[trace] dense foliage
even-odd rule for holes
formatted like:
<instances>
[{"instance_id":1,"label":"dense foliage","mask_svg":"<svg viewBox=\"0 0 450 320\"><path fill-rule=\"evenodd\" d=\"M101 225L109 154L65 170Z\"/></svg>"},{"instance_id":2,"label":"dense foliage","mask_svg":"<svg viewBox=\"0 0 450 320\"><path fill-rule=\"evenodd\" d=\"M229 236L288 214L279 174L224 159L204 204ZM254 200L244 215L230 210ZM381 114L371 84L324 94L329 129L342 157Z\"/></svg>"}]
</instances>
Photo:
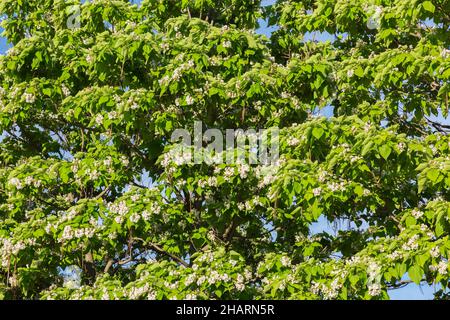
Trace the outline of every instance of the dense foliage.
<instances>
[{"instance_id":1,"label":"dense foliage","mask_svg":"<svg viewBox=\"0 0 450 320\"><path fill-rule=\"evenodd\" d=\"M449 127L439 120L447 117L450 91L450 0L328 0L306 1L282 0L264 8L258 0L144 0L138 4L117 0L74 1L53 0L1 0L4 35L13 46L0 60L0 235L0 298L11 299L116 299L387 299L387 290L414 283L437 284L436 298L448 298L450 242L450 150ZM192 164L172 152L171 133L178 128L192 129L194 121L202 121L204 128L235 129L280 127L280 160L270 166L245 164ZM321 218L335 224L335 232L312 233L312 226ZM261 17L277 28L269 38L256 32ZM74 5L81 14L78 28L70 28L67 22L72 18ZM317 116L323 108L333 109L333 117ZM326 33L331 41L315 41Z\"/></svg>"}]
</instances>

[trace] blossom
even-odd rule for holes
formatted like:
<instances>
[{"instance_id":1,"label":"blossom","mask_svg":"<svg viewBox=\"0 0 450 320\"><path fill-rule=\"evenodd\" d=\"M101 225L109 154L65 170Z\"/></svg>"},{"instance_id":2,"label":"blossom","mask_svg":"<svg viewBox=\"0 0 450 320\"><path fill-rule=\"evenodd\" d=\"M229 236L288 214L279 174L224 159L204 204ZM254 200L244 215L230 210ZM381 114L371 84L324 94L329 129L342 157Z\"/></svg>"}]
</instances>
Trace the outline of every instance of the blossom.
<instances>
[{"instance_id":1,"label":"blossom","mask_svg":"<svg viewBox=\"0 0 450 320\"><path fill-rule=\"evenodd\" d=\"M440 56L444 59L446 59L449 55L450 57L450 50L445 48L441 51Z\"/></svg>"},{"instance_id":2,"label":"blossom","mask_svg":"<svg viewBox=\"0 0 450 320\"><path fill-rule=\"evenodd\" d=\"M123 156L122 155L120 159L123 165L123 166L127 167L129 165L129 161L127 157Z\"/></svg>"},{"instance_id":3,"label":"blossom","mask_svg":"<svg viewBox=\"0 0 450 320\"><path fill-rule=\"evenodd\" d=\"M69 96L71 93L69 89L66 85L62 84L61 89L62 92L65 97Z\"/></svg>"},{"instance_id":4,"label":"blossom","mask_svg":"<svg viewBox=\"0 0 450 320\"><path fill-rule=\"evenodd\" d=\"M97 114L99 115L96 115L95 119L95 123L100 126L104 123L103 122L104 118L102 114Z\"/></svg>"},{"instance_id":5,"label":"blossom","mask_svg":"<svg viewBox=\"0 0 450 320\"><path fill-rule=\"evenodd\" d=\"M368 292L370 296L377 296L381 294L381 285L378 283L373 283L369 285L368 286Z\"/></svg>"},{"instance_id":6,"label":"blossom","mask_svg":"<svg viewBox=\"0 0 450 320\"><path fill-rule=\"evenodd\" d=\"M326 180L327 175L328 177L328 172L323 170L321 170L320 172L319 170L318 181L322 183Z\"/></svg>"},{"instance_id":7,"label":"blossom","mask_svg":"<svg viewBox=\"0 0 450 320\"><path fill-rule=\"evenodd\" d=\"M241 283L236 283L235 286L236 290L241 291L241 292L245 290L245 284Z\"/></svg>"},{"instance_id":8,"label":"blossom","mask_svg":"<svg viewBox=\"0 0 450 320\"><path fill-rule=\"evenodd\" d=\"M358 161L362 159L360 156L352 155L350 158L350 163L353 163Z\"/></svg>"},{"instance_id":9,"label":"blossom","mask_svg":"<svg viewBox=\"0 0 450 320\"><path fill-rule=\"evenodd\" d=\"M72 239L74 237L74 233L71 226L65 226L65 229L64 227L62 235L60 239L61 241L68 240Z\"/></svg>"},{"instance_id":10,"label":"blossom","mask_svg":"<svg viewBox=\"0 0 450 320\"><path fill-rule=\"evenodd\" d=\"M227 40L223 42L222 45L224 48L230 48L232 45L230 41L228 40Z\"/></svg>"},{"instance_id":11,"label":"blossom","mask_svg":"<svg viewBox=\"0 0 450 320\"><path fill-rule=\"evenodd\" d=\"M315 197L316 195L316 197L319 196L321 194L322 190L320 187L318 187L312 190L312 191Z\"/></svg>"},{"instance_id":12,"label":"blossom","mask_svg":"<svg viewBox=\"0 0 450 320\"><path fill-rule=\"evenodd\" d=\"M194 98L189 95L187 95L186 98L186 104L189 105L195 104L194 103Z\"/></svg>"},{"instance_id":13,"label":"blossom","mask_svg":"<svg viewBox=\"0 0 450 320\"><path fill-rule=\"evenodd\" d=\"M225 167L224 173L224 177L229 178L234 176L235 175L235 171L233 167L227 167L226 169Z\"/></svg>"},{"instance_id":14,"label":"blossom","mask_svg":"<svg viewBox=\"0 0 450 320\"><path fill-rule=\"evenodd\" d=\"M198 278L197 282L196 282L198 286L200 286L207 280L206 276L200 276L202 277Z\"/></svg>"},{"instance_id":15,"label":"blossom","mask_svg":"<svg viewBox=\"0 0 450 320\"><path fill-rule=\"evenodd\" d=\"M439 247L435 246L437 247L433 247L430 251L430 255L435 258L439 257L440 255Z\"/></svg>"},{"instance_id":16,"label":"blossom","mask_svg":"<svg viewBox=\"0 0 450 320\"><path fill-rule=\"evenodd\" d=\"M127 214L129 209L128 208L125 201L121 201L117 204L113 203L108 204L107 206L109 210L113 213L120 215L124 215Z\"/></svg>"},{"instance_id":17,"label":"blossom","mask_svg":"<svg viewBox=\"0 0 450 320\"><path fill-rule=\"evenodd\" d=\"M402 253L398 251L396 251L392 252L392 253L388 255L389 259L393 260L397 260L402 258L403 257Z\"/></svg>"},{"instance_id":18,"label":"blossom","mask_svg":"<svg viewBox=\"0 0 450 320\"><path fill-rule=\"evenodd\" d=\"M247 178L249 170L250 170L250 167L249 166L245 164L241 164L238 169L240 177L242 178L240 179L244 179Z\"/></svg>"},{"instance_id":19,"label":"blossom","mask_svg":"<svg viewBox=\"0 0 450 320\"><path fill-rule=\"evenodd\" d=\"M86 61L89 65L90 64L94 61L94 58L92 54L88 54L86 57Z\"/></svg>"},{"instance_id":20,"label":"blossom","mask_svg":"<svg viewBox=\"0 0 450 320\"><path fill-rule=\"evenodd\" d=\"M347 72L347 77L349 77L349 78L353 76L354 74L354 70L353 69L349 69Z\"/></svg>"},{"instance_id":21,"label":"blossom","mask_svg":"<svg viewBox=\"0 0 450 320\"><path fill-rule=\"evenodd\" d=\"M116 111L110 111L108 114L108 119L111 120L112 120L116 119L118 115Z\"/></svg>"},{"instance_id":22,"label":"blossom","mask_svg":"<svg viewBox=\"0 0 450 320\"><path fill-rule=\"evenodd\" d=\"M406 147L405 143L401 142L400 141L397 145L397 149L398 148L400 152L404 151Z\"/></svg>"},{"instance_id":23,"label":"blossom","mask_svg":"<svg viewBox=\"0 0 450 320\"><path fill-rule=\"evenodd\" d=\"M444 261L442 261L438 264L437 269L438 273L442 275L446 275L448 270L448 263Z\"/></svg>"},{"instance_id":24,"label":"blossom","mask_svg":"<svg viewBox=\"0 0 450 320\"><path fill-rule=\"evenodd\" d=\"M19 190L23 188L23 186L21 182L18 178L13 178L9 180L9 184Z\"/></svg>"},{"instance_id":25,"label":"blossom","mask_svg":"<svg viewBox=\"0 0 450 320\"><path fill-rule=\"evenodd\" d=\"M415 234L417 235L412 236L407 242L408 243L403 244L402 249L406 251L415 250L419 247L417 246L419 246L417 241L419 237L419 235Z\"/></svg>"},{"instance_id":26,"label":"blossom","mask_svg":"<svg viewBox=\"0 0 450 320\"><path fill-rule=\"evenodd\" d=\"M141 218L141 216L139 214L135 213L134 213L129 217L131 218L129 218L132 223L137 223Z\"/></svg>"},{"instance_id":27,"label":"blossom","mask_svg":"<svg viewBox=\"0 0 450 320\"><path fill-rule=\"evenodd\" d=\"M27 103L31 104L35 102L36 98L36 96L34 94L30 93L24 93L22 97L25 101Z\"/></svg>"},{"instance_id":28,"label":"blossom","mask_svg":"<svg viewBox=\"0 0 450 320\"><path fill-rule=\"evenodd\" d=\"M299 139L295 137L290 137L292 138L289 138L287 142L289 146L297 146L300 142L300 140Z\"/></svg>"},{"instance_id":29,"label":"blossom","mask_svg":"<svg viewBox=\"0 0 450 320\"><path fill-rule=\"evenodd\" d=\"M283 256L280 260L281 264L285 267L290 267L291 263L291 259L289 257L285 256Z\"/></svg>"},{"instance_id":30,"label":"blossom","mask_svg":"<svg viewBox=\"0 0 450 320\"><path fill-rule=\"evenodd\" d=\"M422 211L415 209L413 209L411 213L414 218L417 219L418 219L422 217L424 213Z\"/></svg>"}]
</instances>

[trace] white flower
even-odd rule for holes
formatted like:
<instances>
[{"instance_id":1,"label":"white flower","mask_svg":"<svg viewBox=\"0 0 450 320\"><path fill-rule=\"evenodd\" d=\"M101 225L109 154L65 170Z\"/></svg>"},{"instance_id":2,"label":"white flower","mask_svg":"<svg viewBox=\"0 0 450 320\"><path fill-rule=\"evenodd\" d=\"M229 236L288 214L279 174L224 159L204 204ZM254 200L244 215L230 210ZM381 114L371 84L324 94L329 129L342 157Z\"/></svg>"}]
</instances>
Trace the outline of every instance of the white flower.
<instances>
[{"instance_id":1,"label":"white flower","mask_svg":"<svg viewBox=\"0 0 450 320\"><path fill-rule=\"evenodd\" d=\"M417 219L418 219L422 217L424 213L422 211L415 209L413 209L411 213L414 218Z\"/></svg>"},{"instance_id":2,"label":"white flower","mask_svg":"<svg viewBox=\"0 0 450 320\"><path fill-rule=\"evenodd\" d=\"M226 273L222 275L221 276L221 280L225 282L227 282L231 280L230 276Z\"/></svg>"},{"instance_id":3,"label":"white flower","mask_svg":"<svg viewBox=\"0 0 450 320\"><path fill-rule=\"evenodd\" d=\"M86 59L87 63L91 64L94 60L94 59L93 55L89 54L86 56Z\"/></svg>"},{"instance_id":4,"label":"white flower","mask_svg":"<svg viewBox=\"0 0 450 320\"><path fill-rule=\"evenodd\" d=\"M185 286L189 286L191 284L195 282L196 278L195 274L189 274L186 278L184 282Z\"/></svg>"},{"instance_id":5,"label":"white flower","mask_svg":"<svg viewBox=\"0 0 450 320\"><path fill-rule=\"evenodd\" d=\"M445 48L441 51L440 56L444 59L446 59L449 55L450 57L450 50Z\"/></svg>"},{"instance_id":6,"label":"white flower","mask_svg":"<svg viewBox=\"0 0 450 320\"><path fill-rule=\"evenodd\" d=\"M289 146L297 146L300 142L300 140L299 139L295 137L290 137L292 138L289 138L287 142Z\"/></svg>"},{"instance_id":7,"label":"white flower","mask_svg":"<svg viewBox=\"0 0 450 320\"><path fill-rule=\"evenodd\" d=\"M129 161L125 156L121 156L121 161L123 165L123 166L127 167L129 165Z\"/></svg>"},{"instance_id":8,"label":"white flower","mask_svg":"<svg viewBox=\"0 0 450 320\"><path fill-rule=\"evenodd\" d=\"M97 125L101 126L103 123L104 118L102 114L98 114L95 118L95 121Z\"/></svg>"},{"instance_id":9,"label":"white flower","mask_svg":"<svg viewBox=\"0 0 450 320\"><path fill-rule=\"evenodd\" d=\"M132 223L137 223L140 219L141 218L139 214L135 213L134 213L129 217L131 218L129 218Z\"/></svg>"},{"instance_id":10,"label":"white flower","mask_svg":"<svg viewBox=\"0 0 450 320\"><path fill-rule=\"evenodd\" d=\"M87 172L89 176L89 178L92 182L93 181L98 179L100 175L98 171L95 169L91 171L87 170L86 174Z\"/></svg>"},{"instance_id":11,"label":"white flower","mask_svg":"<svg viewBox=\"0 0 450 320\"><path fill-rule=\"evenodd\" d=\"M23 188L23 186L21 182L18 178L13 178L9 180L9 184L19 190Z\"/></svg>"},{"instance_id":12,"label":"white flower","mask_svg":"<svg viewBox=\"0 0 450 320\"><path fill-rule=\"evenodd\" d=\"M117 118L117 113L116 111L112 111L108 113L108 119L113 120Z\"/></svg>"},{"instance_id":13,"label":"white flower","mask_svg":"<svg viewBox=\"0 0 450 320\"><path fill-rule=\"evenodd\" d=\"M207 180L207 184L209 187L213 187L217 186L217 178L215 177L209 177Z\"/></svg>"},{"instance_id":14,"label":"white flower","mask_svg":"<svg viewBox=\"0 0 450 320\"><path fill-rule=\"evenodd\" d=\"M237 283L235 284L236 290L237 290L241 292L245 290L245 284L241 283Z\"/></svg>"},{"instance_id":15,"label":"white flower","mask_svg":"<svg viewBox=\"0 0 450 320\"><path fill-rule=\"evenodd\" d=\"M66 87L63 83L61 87L62 92L65 97L69 96L71 93L67 86Z\"/></svg>"},{"instance_id":16,"label":"white flower","mask_svg":"<svg viewBox=\"0 0 450 320\"><path fill-rule=\"evenodd\" d=\"M328 172L326 171L322 171L322 170L319 172L318 181L322 183L325 181L328 174Z\"/></svg>"},{"instance_id":17,"label":"white flower","mask_svg":"<svg viewBox=\"0 0 450 320\"><path fill-rule=\"evenodd\" d=\"M284 99L288 99L291 95L287 92L283 91L281 94L281 98Z\"/></svg>"},{"instance_id":18,"label":"white flower","mask_svg":"<svg viewBox=\"0 0 450 320\"><path fill-rule=\"evenodd\" d=\"M404 151L406 147L405 143L401 142L397 144L397 148L398 148L400 152Z\"/></svg>"},{"instance_id":19,"label":"white flower","mask_svg":"<svg viewBox=\"0 0 450 320\"><path fill-rule=\"evenodd\" d=\"M316 195L316 197L319 196L321 194L322 190L319 186L318 188L313 189L312 191L315 197Z\"/></svg>"},{"instance_id":20,"label":"white flower","mask_svg":"<svg viewBox=\"0 0 450 320\"><path fill-rule=\"evenodd\" d=\"M388 258L389 257L392 260L397 260L402 258L403 257L402 253L398 251L394 251L393 253L389 254Z\"/></svg>"},{"instance_id":21,"label":"white flower","mask_svg":"<svg viewBox=\"0 0 450 320\"><path fill-rule=\"evenodd\" d=\"M234 168L232 167L226 167L224 171L224 177L229 178L234 176L235 172Z\"/></svg>"},{"instance_id":22,"label":"white flower","mask_svg":"<svg viewBox=\"0 0 450 320\"><path fill-rule=\"evenodd\" d=\"M378 283L373 283L368 286L368 292L370 296L377 296L381 294L381 285Z\"/></svg>"},{"instance_id":23,"label":"white flower","mask_svg":"<svg viewBox=\"0 0 450 320\"><path fill-rule=\"evenodd\" d=\"M80 238L83 237L84 233L84 230L82 229L77 229L74 234L76 238Z\"/></svg>"},{"instance_id":24,"label":"white flower","mask_svg":"<svg viewBox=\"0 0 450 320\"><path fill-rule=\"evenodd\" d=\"M71 226L65 226L61 239L62 240L69 240L73 238L74 234L74 233Z\"/></svg>"},{"instance_id":25,"label":"white flower","mask_svg":"<svg viewBox=\"0 0 450 320\"><path fill-rule=\"evenodd\" d=\"M370 29L375 29L379 28L381 21L381 17L383 10L383 8L379 6L368 6L366 5L364 9L370 15L371 15L368 19L367 23L367 27Z\"/></svg>"},{"instance_id":26,"label":"white flower","mask_svg":"<svg viewBox=\"0 0 450 320\"><path fill-rule=\"evenodd\" d=\"M104 165L107 166L111 166L112 162L112 158L111 157L107 157L103 162Z\"/></svg>"},{"instance_id":27,"label":"white flower","mask_svg":"<svg viewBox=\"0 0 450 320\"><path fill-rule=\"evenodd\" d=\"M204 276L201 276L197 281L197 285L200 286L208 279Z\"/></svg>"},{"instance_id":28,"label":"white flower","mask_svg":"<svg viewBox=\"0 0 450 320\"><path fill-rule=\"evenodd\" d=\"M189 95L187 95L186 98L186 103L187 105L191 105L194 104L194 98L193 98Z\"/></svg>"},{"instance_id":29,"label":"white flower","mask_svg":"<svg viewBox=\"0 0 450 320\"><path fill-rule=\"evenodd\" d=\"M25 101L27 103L31 104L35 102L36 98L34 94L30 93L24 93L22 97Z\"/></svg>"},{"instance_id":30,"label":"white flower","mask_svg":"<svg viewBox=\"0 0 450 320\"><path fill-rule=\"evenodd\" d=\"M408 243L403 244L402 249L406 251L412 250L416 250L419 246L417 241L419 237L419 235L415 234L417 235L412 236L407 242Z\"/></svg>"},{"instance_id":31,"label":"white flower","mask_svg":"<svg viewBox=\"0 0 450 320\"><path fill-rule=\"evenodd\" d=\"M232 45L230 41L228 40L227 40L223 42L222 45L224 48L230 48Z\"/></svg>"},{"instance_id":32,"label":"white flower","mask_svg":"<svg viewBox=\"0 0 450 320\"><path fill-rule=\"evenodd\" d=\"M430 255L435 258L439 257L440 255L439 247L435 246L437 247L432 248L430 251Z\"/></svg>"},{"instance_id":33,"label":"white flower","mask_svg":"<svg viewBox=\"0 0 450 320\"><path fill-rule=\"evenodd\" d=\"M362 159L360 156L352 155L350 158L350 163L353 163Z\"/></svg>"},{"instance_id":34,"label":"white flower","mask_svg":"<svg viewBox=\"0 0 450 320\"><path fill-rule=\"evenodd\" d=\"M448 270L448 263L444 261L441 261L438 265L437 269L439 274L444 275L446 275Z\"/></svg>"},{"instance_id":35,"label":"white flower","mask_svg":"<svg viewBox=\"0 0 450 320\"><path fill-rule=\"evenodd\" d=\"M144 210L141 215L142 215L142 218L146 221L148 221L150 219L150 215L151 216L149 211L145 210Z\"/></svg>"},{"instance_id":36,"label":"white flower","mask_svg":"<svg viewBox=\"0 0 450 320\"><path fill-rule=\"evenodd\" d=\"M349 69L347 72L347 77L349 77L349 78L353 76L354 74L354 70L353 69Z\"/></svg>"},{"instance_id":37,"label":"white flower","mask_svg":"<svg viewBox=\"0 0 450 320\"><path fill-rule=\"evenodd\" d=\"M154 291L150 291L147 296L147 300L156 300L157 295L156 294Z\"/></svg>"},{"instance_id":38,"label":"white flower","mask_svg":"<svg viewBox=\"0 0 450 320\"><path fill-rule=\"evenodd\" d=\"M10 285L12 286L10 287L17 287L19 282L18 281L17 277L15 275L11 275L13 276L10 276L8 280Z\"/></svg>"},{"instance_id":39,"label":"white flower","mask_svg":"<svg viewBox=\"0 0 450 320\"><path fill-rule=\"evenodd\" d=\"M247 178L249 170L250 170L250 167L248 165L244 164L242 164L239 168L239 174L241 178L242 179L243 179Z\"/></svg>"},{"instance_id":40,"label":"white flower","mask_svg":"<svg viewBox=\"0 0 450 320\"><path fill-rule=\"evenodd\" d=\"M372 262L368 265L368 269L367 270L369 275L369 279L375 279L379 274L381 269L379 265L377 263L373 262Z\"/></svg>"},{"instance_id":41,"label":"white flower","mask_svg":"<svg viewBox=\"0 0 450 320\"><path fill-rule=\"evenodd\" d=\"M51 233L53 226L51 224L47 224L45 228L46 233L49 234Z\"/></svg>"},{"instance_id":42,"label":"white flower","mask_svg":"<svg viewBox=\"0 0 450 320\"><path fill-rule=\"evenodd\" d=\"M283 256L280 261L282 265L286 267L290 267L291 265L291 259L289 257L285 256Z\"/></svg>"},{"instance_id":43,"label":"white flower","mask_svg":"<svg viewBox=\"0 0 450 320\"><path fill-rule=\"evenodd\" d=\"M159 214L161 212L161 208L158 204L154 203L152 203L150 207L150 210L155 214Z\"/></svg>"}]
</instances>

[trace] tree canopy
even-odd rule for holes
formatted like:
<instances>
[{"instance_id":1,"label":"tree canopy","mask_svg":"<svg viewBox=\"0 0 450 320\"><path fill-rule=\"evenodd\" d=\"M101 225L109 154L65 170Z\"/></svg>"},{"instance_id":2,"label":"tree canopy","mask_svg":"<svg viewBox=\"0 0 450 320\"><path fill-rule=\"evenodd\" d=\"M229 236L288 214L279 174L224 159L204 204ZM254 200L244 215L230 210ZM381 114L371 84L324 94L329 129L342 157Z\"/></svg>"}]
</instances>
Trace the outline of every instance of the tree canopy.
<instances>
[{"instance_id":1,"label":"tree canopy","mask_svg":"<svg viewBox=\"0 0 450 320\"><path fill-rule=\"evenodd\" d=\"M138 3L122 0L69 1L57 0L1 0L3 36L13 45L0 59L0 289L0 298L9 299L389 299L387 291L413 283L437 284L436 299L448 299L450 242L450 127L446 122L450 89L450 0L279 0L267 6L257 0L144 0ZM178 128L193 130L194 121L201 121L205 129L247 129L280 128L279 160L271 164L193 164L177 156L170 136ZM321 218L335 225L335 230L314 233L311 228ZM270 38L257 32L263 18L275 29ZM330 117L320 115L324 109L333 110ZM323 34L331 40L318 41Z\"/></svg>"}]
</instances>

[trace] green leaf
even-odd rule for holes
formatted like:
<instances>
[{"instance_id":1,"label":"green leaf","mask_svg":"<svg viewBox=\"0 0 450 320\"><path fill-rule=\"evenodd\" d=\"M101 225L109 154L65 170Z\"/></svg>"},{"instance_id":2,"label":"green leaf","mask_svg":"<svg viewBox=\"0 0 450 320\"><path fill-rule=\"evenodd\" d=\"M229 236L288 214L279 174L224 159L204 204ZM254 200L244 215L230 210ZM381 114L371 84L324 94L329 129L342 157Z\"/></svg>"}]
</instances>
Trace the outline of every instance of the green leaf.
<instances>
[{"instance_id":1,"label":"green leaf","mask_svg":"<svg viewBox=\"0 0 450 320\"><path fill-rule=\"evenodd\" d=\"M392 148L388 145L385 144L380 147L379 148L380 155L386 160L387 160L392 151Z\"/></svg>"},{"instance_id":2,"label":"green leaf","mask_svg":"<svg viewBox=\"0 0 450 320\"><path fill-rule=\"evenodd\" d=\"M424 9L432 13L436 12L435 11L435 7L434 4L430 1L425 1L424 3L423 1L423 5L422 3Z\"/></svg>"},{"instance_id":3,"label":"green leaf","mask_svg":"<svg viewBox=\"0 0 450 320\"><path fill-rule=\"evenodd\" d=\"M420 284L421 281L423 276L423 270L420 266L416 265L414 265L409 268L408 273L409 276L412 281L417 284Z\"/></svg>"},{"instance_id":4,"label":"green leaf","mask_svg":"<svg viewBox=\"0 0 450 320\"><path fill-rule=\"evenodd\" d=\"M358 66L354 71L355 75L357 75L359 77L363 77L364 75L364 71L361 66Z\"/></svg>"},{"instance_id":5,"label":"green leaf","mask_svg":"<svg viewBox=\"0 0 450 320\"><path fill-rule=\"evenodd\" d=\"M431 181L434 183L436 182L438 178L440 173L439 170L435 169L436 168L432 168L427 171L427 176L430 180Z\"/></svg>"},{"instance_id":6,"label":"green leaf","mask_svg":"<svg viewBox=\"0 0 450 320\"><path fill-rule=\"evenodd\" d=\"M319 127L315 127L312 131L313 136L317 139L319 139L323 136L324 132L323 128Z\"/></svg>"}]
</instances>

